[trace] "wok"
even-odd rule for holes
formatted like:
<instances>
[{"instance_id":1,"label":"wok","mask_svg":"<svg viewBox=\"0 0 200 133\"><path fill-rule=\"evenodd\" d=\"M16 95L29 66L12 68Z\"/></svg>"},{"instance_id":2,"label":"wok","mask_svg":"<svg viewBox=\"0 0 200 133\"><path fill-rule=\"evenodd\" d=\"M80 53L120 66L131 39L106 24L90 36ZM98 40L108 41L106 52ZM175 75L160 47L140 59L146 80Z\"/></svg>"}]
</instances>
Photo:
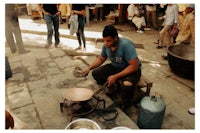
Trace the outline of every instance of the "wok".
<instances>
[{"instance_id":1,"label":"wok","mask_svg":"<svg viewBox=\"0 0 200 133\"><path fill-rule=\"evenodd\" d=\"M195 76L195 52L194 47L193 47L190 45L185 45L181 44L179 45L172 45L168 47L167 56L168 54L168 62L171 69L174 73L184 78L191 79L193 80Z\"/></svg>"},{"instance_id":2,"label":"wok","mask_svg":"<svg viewBox=\"0 0 200 133\"><path fill-rule=\"evenodd\" d=\"M68 100L76 102L87 101L87 100L91 99L94 94L95 93L91 90L87 88L68 88L70 89L65 90L63 94L64 97Z\"/></svg>"},{"instance_id":3,"label":"wok","mask_svg":"<svg viewBox=\"0 0 200 133\"><path fill-rule=\"evenodd\" d=\"M63 92L63 96L68 100L75 102L80 102L89 100L95 95L96 95L102 91L107 86L108 82L107 82L101 87L103 88L101 88L95 92L93 90L86 88L71 88L67 89Z\"/></svg>"},{"instance_id":4,"label":"wok","mask_svg":"<svg viewBox=\"0 0 200 133\"><path fill-rule=\"evenodd\" d=\"M101 87L103 88L101 88L95 92L90 89L86 88L70 88L65 90L63 94L63 95L66 99L71 101L72 103L70 104L84 102L89 100L93 98L91 97L96 97L98 93L99 93L107 86L108 82L107 82ZM115 109L109 108L105 108L105 102L104 105L104 109L99 109L99 111L103 111L103 116L104 120L112 120L116 118L118 114L117 110ZM61 109L61 113L62 111L63 103L60 103ZM90 109L89 113L91 111Z\"/></svg>"}]
</instances>

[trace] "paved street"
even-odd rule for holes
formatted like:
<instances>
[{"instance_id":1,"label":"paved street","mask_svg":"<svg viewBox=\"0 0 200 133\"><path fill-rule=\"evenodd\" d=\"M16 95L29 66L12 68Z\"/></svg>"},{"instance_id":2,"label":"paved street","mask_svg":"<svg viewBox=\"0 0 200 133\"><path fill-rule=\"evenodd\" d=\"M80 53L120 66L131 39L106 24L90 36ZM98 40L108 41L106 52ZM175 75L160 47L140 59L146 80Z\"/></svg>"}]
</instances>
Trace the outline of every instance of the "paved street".
<instances>
[{"instance_id":1,"label":"paved street","mask_svg":"<svg viewBox=\"0 0 200 133\"><path fill-rule=\"evenodd\" d=\"M27 129L64 129L69 122L69 117L62 113L61 113L59 105L63 100L63 93L67 88L80 87L90 88L94 90L100 89L98 87L90 74L86 80L83 78L77 78L73 75L73 71L76 66L84 69L89 64L93 62L100 52L102 44L101 34L103 27L109 23L104 21L100 22L91 22L90 25L85 27L85 32L87 39L87 51L73 51L78 45L78 43L75 36L69 36L69 32L66 23L60 25L60 29L62 48L53 48L45 49L44 46L46 43L46 28L43 20L32 20L27 16L20 16L20 25L22 32L25 48L31 50L31 52L23 55L12 54L8 46L5 47L5 53L9 60L13 73L13 77L6 81L6 92L5 97L6 101L6 105L19 119L25 123ZM195 106L195 90L194 81L182 78L174 74L169 67L168 62L160 56L167 53L167 49L156 49L156 46L153 42L157 41L158 35L158 31L153 30L147 31L143 34L138 34L133 27L127 24L122 25L115 25L119 32L120 36L124 36L133 40L137 47L138 54L143 64L142 69L143 75L153 82L153 86L151 89L151 95L155 94L163 99L166 105L166 111L162 126L162 129L195 129L195 116L188 113L188 109ZM133 106L125 110L117 109L119 114L115 121L109 122L103 120L101 116L88 116L99 124L102 129L110 129L116 126L125 126L134 129L138 129L137 124L138 108ZM103 93L101 93L100 97L105 99L107 107L113 104L113 101Z\"/></svg>"}]
</instances>

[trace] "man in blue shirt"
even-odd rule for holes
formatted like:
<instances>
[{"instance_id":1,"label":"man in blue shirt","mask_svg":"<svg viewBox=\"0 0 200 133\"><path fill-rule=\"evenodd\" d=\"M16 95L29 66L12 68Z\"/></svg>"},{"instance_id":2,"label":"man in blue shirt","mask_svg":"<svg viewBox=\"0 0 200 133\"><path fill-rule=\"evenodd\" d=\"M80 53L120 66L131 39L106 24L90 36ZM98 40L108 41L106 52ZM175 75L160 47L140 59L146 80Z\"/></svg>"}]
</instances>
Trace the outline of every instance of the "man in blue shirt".
<instances>
[{"instance_id":1,"label":"man in blue shirt","mask_svg":"<svg viewBox=\"0 0 200 133\"><path fill-rule=\"evenodd\" d=\"M126 38L120 37L118 37L118 33L115 27L114 27L110 25L104 27L103 34L103 40L105 44L103 45L101 54L97 59L96 61L83 71L83 75L87 75L88 74L90 70L95 69L92 71L92 75L97 82L98 85L102 85L106 83L107 82L109 87L113 86L119 80L121 80L120 88L122 96L122 101L123 101L125 105L133 96L134 89L136 88L136 84L140 78L141 74L141 63L139 59L138 58L136 50L133 42ZM101 66L108 58L111 62L112 63Z\"/></svg>"}]
</instances>

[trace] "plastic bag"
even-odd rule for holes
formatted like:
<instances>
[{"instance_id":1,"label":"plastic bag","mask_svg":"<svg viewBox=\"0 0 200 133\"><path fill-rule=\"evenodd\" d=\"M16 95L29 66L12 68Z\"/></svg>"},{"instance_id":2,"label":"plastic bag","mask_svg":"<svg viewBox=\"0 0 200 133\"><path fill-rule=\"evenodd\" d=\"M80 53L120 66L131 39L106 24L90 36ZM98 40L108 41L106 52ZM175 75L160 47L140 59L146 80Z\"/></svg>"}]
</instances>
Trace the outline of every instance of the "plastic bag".
<instances>
[{"instance_id":1,"label":"plastic bag","mask_svg":"<svg viewBox=\"0 0 200 133\"><path fill-rule=\"evenodd\" d=\"M170 33L170 36L173 37L177 37L179 30L178 28L173 28Z\"/></svg>"}]
</instances>

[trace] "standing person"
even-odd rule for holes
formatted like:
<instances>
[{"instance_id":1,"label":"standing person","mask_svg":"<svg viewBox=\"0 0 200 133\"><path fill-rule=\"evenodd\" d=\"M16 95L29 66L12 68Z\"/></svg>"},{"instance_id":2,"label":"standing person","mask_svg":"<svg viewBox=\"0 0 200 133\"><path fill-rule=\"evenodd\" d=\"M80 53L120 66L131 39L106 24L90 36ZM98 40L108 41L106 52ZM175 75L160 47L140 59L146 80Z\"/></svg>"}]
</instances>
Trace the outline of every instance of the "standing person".
<instances>
[{"instance_id":1,"label":"standing person","mask_svg":"<svg viewBox=\"0 0 200 133\"><path fill-rule=\"evenodd\" d=\"M24 47L22 37L20 28L19 24L18 17L17 13L15 9L15 5L13 4L5 4L5 32L6 40L9 46L12 53L16 53L17 50L19 54L24 54L30 52L30 50L26 50Z\"/></svg>"},{"instance_id":2,"label":"standing person","mask_svg":"<svg viewBox=\"0 0 200 133\"><path fill-rule=\"evenodd\" d=\"M59 4L40 4L40 9L44 15L44 19L46 23L47 27L47 45L45 45L45 48L49 48L52 44L52 41L53 31L54 29L55 43L55 47L60 47L59 42L60 44L59 29L59 20L60 12L58 11L59 7Z\"/></svg>"},{"instance_id":3,"label":"standing person","mask_svg":"<svg viewBox=\"0 0 200 133\"><path fill-rule=\"evenodd\" d=\"M77 33L76 33L79 44L79 48L78 46L75 50L79 50L82 49L82 41L83 43L84 50L86 50L86 42L84 33L85 19L86 12L85 9L85 4L72 4L72 9L71 14L74 15L72 14L77 14L78 16L78 29Z\"/></svg>"},{"instance_id":4,"label":"standing person","mask_svg":"<svg viewBox=\"0 0 200 133\"><path fill-rule=\"evenodd\" d=\"M86 25L89 26L90 20L90 11L89 7L90 9L90 4L86 4L85 6L86 14Z\"/></svg>"},{"instance_id":5,"label":"standing person","mask_svg":"<svg viewBox=\"0 0 200 133\"><path fill-rule=\"evenodd\" d=\"M123 81L122 82L120 86L122 101L122 105L126 106L125 107L129 105L130 101L133 97L134 89L136 89L136 84L140 78L141 74L141 63L138 57L136 50L134 46L134 43L127 39L122 37L118 37L118 34L116 28L110 25L104 27L103 34L103 40L105 44L103 45L101 54L94 63L93 63L87 68L83 72L84 77L86 75L93 69L92 74L98 85L102 85L106 83L107 82L108 83L107 87L112 87L119 80ZM112 63L101 66L108 58L111 62Z\"/></svg>"},{"instance_id":6,"label":"standing person","mask_svg":"<svg viewBox=\"0 0 200 133\"><path fill-rule=\"evenodd\" d=\"M158 30L156 13L156 5L154 4L150 4L146 5L146 13L147 27L150 28L150 17L151 17L153 25L153 28L156 30Z\"/></svg>"},{"instance_id":7,"label":"standing person","mask_svg":"<svg viewBox=\"0 0 200 133\"><path fill-rule=\"evenodd\" d=\"M103 4L96 4L95 7L96 10L95 15L95 20L97 21L98 20L102 21L103 19Z\"/></svg>"},{"instance_id":8,"label":"standing person","mask_svg":"<svg viewBox=\"0 0 200 133\"><path fill-rule=\"evenodd\" d=\"M176 28L177 27L178 19L178 5L176 4L168 4L167 7L166 12L164 16L157 18L160 20L165 19L164 23L164 27L162 29L159 34L159 46L158 44L157 48L160 49L164 47L166 47L166 45L164 45L164 37L166 37L166 42L167 40L166 44L169 45L171 44L171 40L170 33L172 28Z\"/></svg>"}]
</instances>

